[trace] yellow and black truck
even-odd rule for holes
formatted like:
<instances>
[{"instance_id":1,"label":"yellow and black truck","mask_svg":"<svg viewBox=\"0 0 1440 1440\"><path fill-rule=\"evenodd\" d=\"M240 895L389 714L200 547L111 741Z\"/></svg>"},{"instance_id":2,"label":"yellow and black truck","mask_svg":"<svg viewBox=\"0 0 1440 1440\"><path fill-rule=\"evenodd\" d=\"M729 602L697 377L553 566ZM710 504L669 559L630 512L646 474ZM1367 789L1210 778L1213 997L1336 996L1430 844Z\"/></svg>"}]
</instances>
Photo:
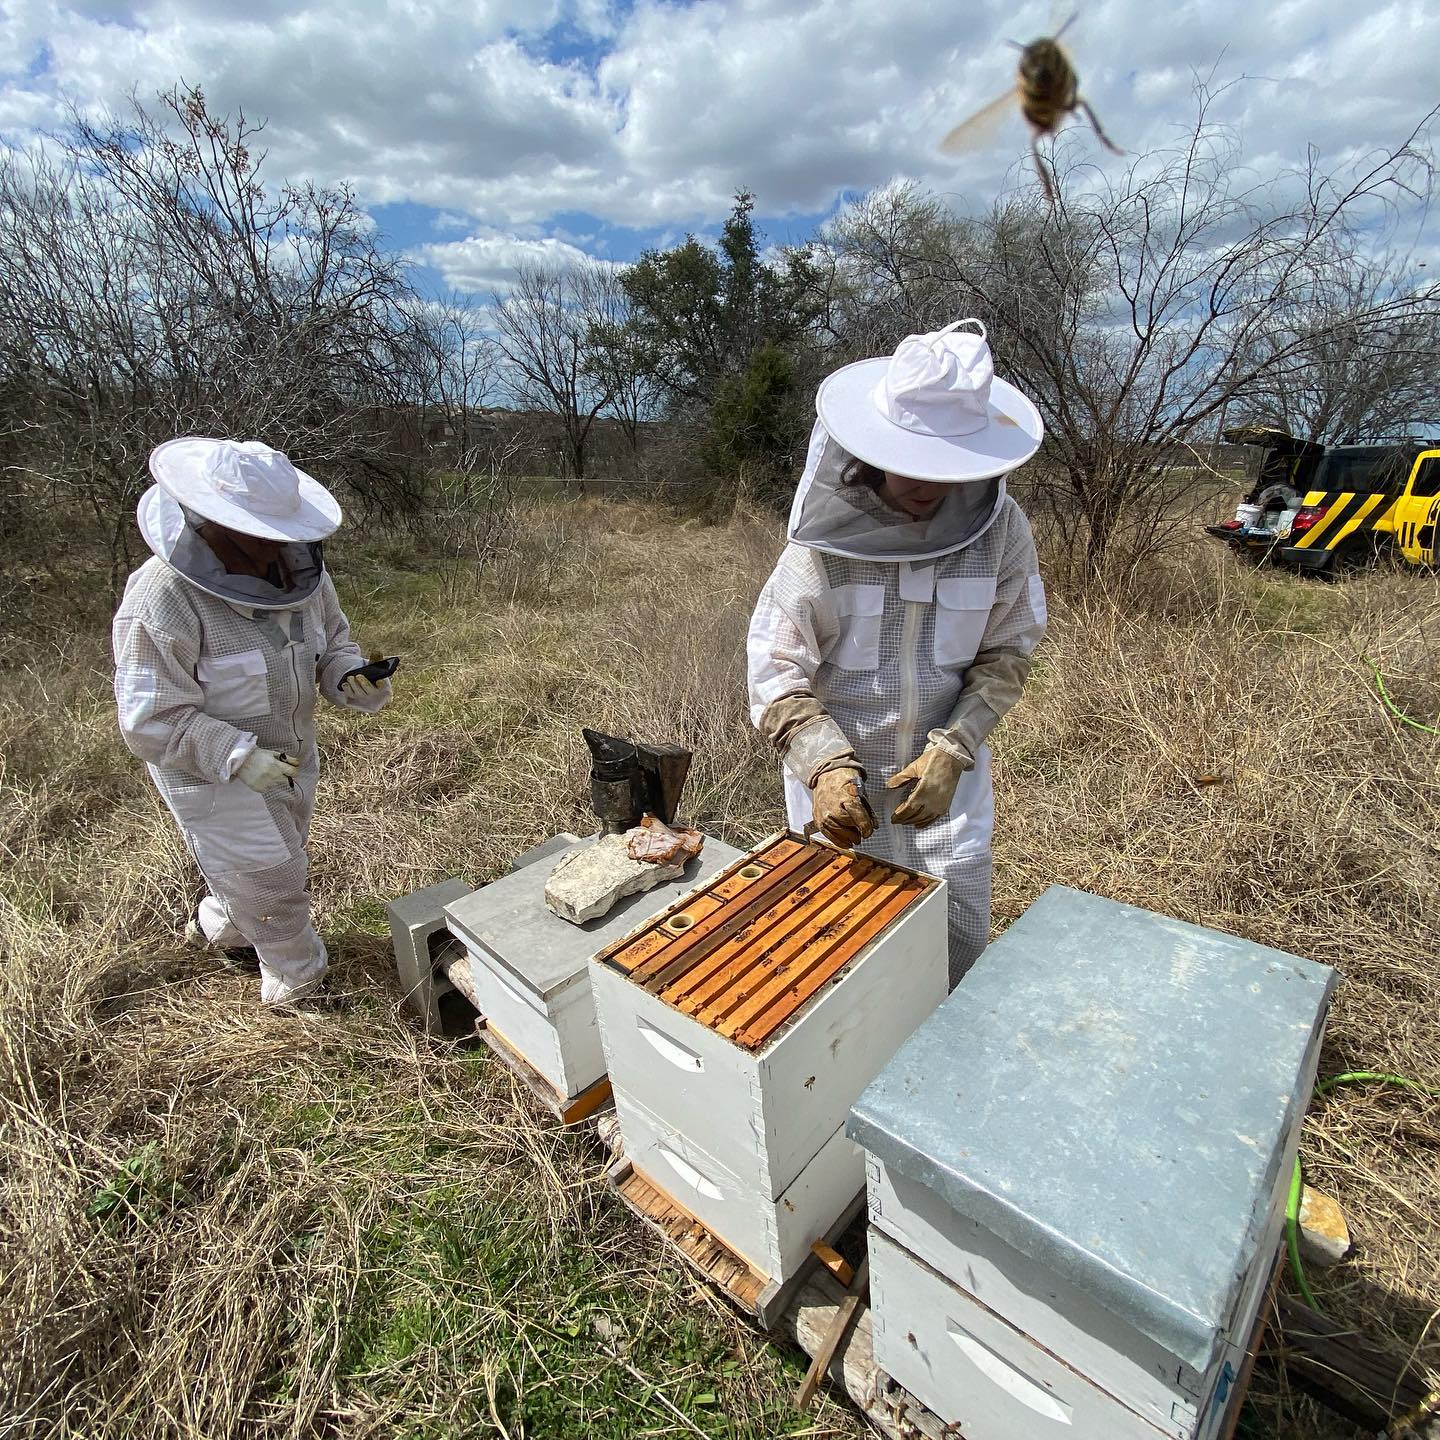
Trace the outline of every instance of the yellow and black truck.
<instances>
[{"instance_id":1,"label":"yellow and black truck","mask_svg":"<svg viewBox=\"0 0 1440 1440\"><path fill-rule=\"evenodd\" d=\"M1205 527L1206 532L1255 563L1272 563L1305 572L1326 575L1367 565L1388 551L1418 566L1437 566L1436 530L1440 517L1440 449L1413 444L1325 446L1301 440L1274 429L1248 426L1226 431L1222 438L1230 443L1254 447L1260 452L1252 483L1231 520Z\"/></svg>"}]
</instances>

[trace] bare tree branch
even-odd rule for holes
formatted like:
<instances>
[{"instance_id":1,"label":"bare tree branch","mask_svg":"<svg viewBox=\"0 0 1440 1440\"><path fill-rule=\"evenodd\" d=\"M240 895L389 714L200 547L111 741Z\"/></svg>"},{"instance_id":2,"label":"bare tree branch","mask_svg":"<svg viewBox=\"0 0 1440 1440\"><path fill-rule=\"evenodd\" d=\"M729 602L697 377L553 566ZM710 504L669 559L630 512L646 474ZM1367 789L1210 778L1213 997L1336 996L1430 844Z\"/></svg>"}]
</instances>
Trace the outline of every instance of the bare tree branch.
<instances>
[{"instance_id":1,"label":"bare tree branch","mask_svg":"<svg viewBox=\"0 0 1440 1440\"><path fill-rule=\"evenodd\" d=\"M558 417L564 434L569 468L584 490L588 439L597 416L612 402L615 375L600 357L595 337L612 313L614 283L607 266L595 262L564 268L530 265L517 266L515 285L507 295L494 295L493 306L499 346L507 364L505 383L518 404L524 407L549 411Z\"/></svg>"}]
</instances>

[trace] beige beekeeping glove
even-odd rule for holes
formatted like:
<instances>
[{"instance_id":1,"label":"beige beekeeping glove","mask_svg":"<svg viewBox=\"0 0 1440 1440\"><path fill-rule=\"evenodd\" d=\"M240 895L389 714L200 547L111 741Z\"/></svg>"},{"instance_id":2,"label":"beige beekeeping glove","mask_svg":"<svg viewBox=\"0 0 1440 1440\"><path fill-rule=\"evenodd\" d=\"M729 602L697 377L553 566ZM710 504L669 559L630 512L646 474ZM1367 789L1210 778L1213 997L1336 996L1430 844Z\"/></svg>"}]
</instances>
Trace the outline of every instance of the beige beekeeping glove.
<instances>
[{"instance_id":1,"label":"beige beekeeping glove","mask_svg":"<svg viewBox=\"0 0 1440 1440\"><path fill-rule=\"evenodd\" d=\"M893 776L887 783L887 788L894 789L908 785L912 787L892 813L892 823L924 827L948 814L961 776L973 766L973 761L966 762L944 748L932 745L923 752L919 758Z\"/></svg>"},{"instance_id":2,"label":"beige beekeeping glove","mask_svg":"<svg viewBox=\"0 0 1440 1440\"><path fill-rule=\"evenodd\" d=\"M852 848L874 832L876 820L864 797L862 787L864 776L860 769L847 767L825 770L816 780L812 790L814 820L821 833L835 844L847 849Z\"/></svg>"},{"instance_id":3,"label":"beige beekeeping glove","mask_svg":"<svg viewBox=\"0 0 1440 1440\"><path fill-rule=\"evenodd\" d=\"M299 768L299 760L286 754L256 747L246 758L235 772L235 778L257 792L262 793L278 785L292 781Z\"/></svg>"}]
</instances>

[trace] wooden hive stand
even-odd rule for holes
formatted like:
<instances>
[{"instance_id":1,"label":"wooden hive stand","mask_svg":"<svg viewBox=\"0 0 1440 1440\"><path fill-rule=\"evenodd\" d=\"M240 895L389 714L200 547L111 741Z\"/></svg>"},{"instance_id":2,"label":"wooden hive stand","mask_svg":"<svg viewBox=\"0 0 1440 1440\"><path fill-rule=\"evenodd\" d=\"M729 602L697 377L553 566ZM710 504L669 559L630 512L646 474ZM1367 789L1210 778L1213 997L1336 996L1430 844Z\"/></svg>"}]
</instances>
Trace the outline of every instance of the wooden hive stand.
<instances>
[{"instance_id":1,"label":"wooden hive stand","mask_svg":"<svg viewBox=\"0 0 1440 1440\"><path fill-rule=\"evenodd\" d=\"M616 1196L655 1233L659 1234L679 1260L714 1287L748 1318L758 1321L765 1330L775 1330L814 1269L822 1268L817 1258L782 1283L771 1280L720 1240L695 1216L621 1155L607 1170L606 1177ZM829 1242L839 1238L859 1213L865 1199L861 1193L821 1241ZM619 1142L618 1130L612 1143Z\"/></svg>"},{"instance_id":2,"label":"wooden hive stand","mask_svg":"<svg viewBox=\"0 0 1440 1440\"><path fill-rule=\"evenodd\" d=\"M590 1119L613 1099L608 1076L603 1076L576 1096L565 1096L530 1064L483 1015L476 1015L475 1032L493 1054L499 1058L524 1086L540 1106L565 1126L574 1126Z\"/></svg>"}]
</instances>

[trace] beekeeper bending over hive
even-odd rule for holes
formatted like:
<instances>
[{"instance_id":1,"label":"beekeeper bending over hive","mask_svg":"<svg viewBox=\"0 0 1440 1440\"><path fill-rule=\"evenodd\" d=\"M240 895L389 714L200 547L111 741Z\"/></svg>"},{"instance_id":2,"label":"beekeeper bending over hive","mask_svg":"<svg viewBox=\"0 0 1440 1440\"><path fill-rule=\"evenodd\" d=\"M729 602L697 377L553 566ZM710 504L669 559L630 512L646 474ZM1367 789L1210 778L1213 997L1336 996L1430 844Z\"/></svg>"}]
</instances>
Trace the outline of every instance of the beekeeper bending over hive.
<instances>
[{"instance_id":1,"label":"beekeeper bending over hive","mask_svg":"<svg viewBox=\"0 0 1440 1440\"><path fill-rule=\"evenodd\" d=\"M751 718L784 759L788 822L797 831L811 821L835 843L945 878L949 896L951 988L988 943L990 920L994 802L986 738L1020 695L1046 623L1045 599L1029 523L1006 489L1004 476L1036 453L1044 428L1032 402L995 376L983 324L965 319L934 333L907 337L892 355L846 365L821 383L808 457L791 512L787 545L758 602L748 636Z\"/></svg>"},{"instance_id":2,"label":"beekeeper bending over hive","mask_svg":"<svg viewBox=\"0 0 1440 1440\"><path fill-rule=\"evenodd\" d=\"M278 1005L316 997L327 965L326 948L311 923L305 850L319 770L313 718L316 692L342 708L376 712L391 699L390 680L369 681L324 563L320 542L340 524L341 509L326 488L294 467L285 455L259 443L182 437L155 448L148 463L155 482L137 507L140 529L154 556L130 577L113 628L116 697L123 740L147 766L209 886L189 933L232 955L252 947L259 964L262 1002Z\"/></svg>"}]
</instances>

